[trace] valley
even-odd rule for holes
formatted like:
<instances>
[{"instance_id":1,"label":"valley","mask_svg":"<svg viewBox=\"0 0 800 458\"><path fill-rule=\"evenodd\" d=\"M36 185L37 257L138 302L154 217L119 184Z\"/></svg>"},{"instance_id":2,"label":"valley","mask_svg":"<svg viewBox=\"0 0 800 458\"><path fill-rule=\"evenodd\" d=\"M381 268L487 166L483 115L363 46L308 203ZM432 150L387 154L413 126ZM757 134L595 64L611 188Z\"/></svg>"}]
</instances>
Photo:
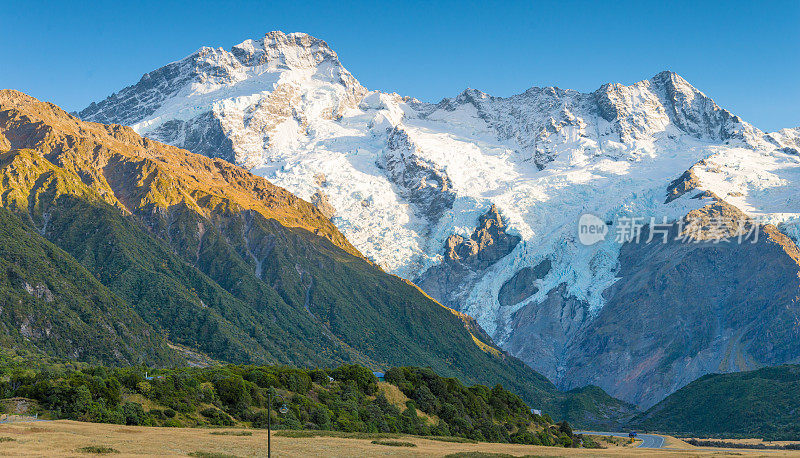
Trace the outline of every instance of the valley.
<instances>
[{"instance_id":1,"label":"valley","mask_svg":"<svg viewBox=\"0 0 800 458\"><path fill-rule=\"evenodd\" d=\"M44 453L72 455L83 447L104 446L119 451L112 456L193 456L204 456L217 456L236 457L257 456L264 453L266 437L265 431L256 431L251 435L238 435L242 430L225 428L216 430L184 428L155 428L92 424L69 421L22 423L0 426L0 436L14 439L3 443L6 451L17 456L38 456ZM717 449L690 446L679 440L667 436L667 447L662 450L646 451L621 445L603 449L556 449L549 447L485 443L451 443L409 436L366 435L361 436L299 435L294 438L291 431L272 437L275 456L297 457L310 456L329 456L356 457L360 456L445 457L475 456L490 458L536 456L661 456L665 457L712 456L765 456L763 451L740 449ZM796 456L796 452L770 451L768 456ZM407 443L414 446L389 446L373 442L393 442Z\"/></svg>"}]
</instances>

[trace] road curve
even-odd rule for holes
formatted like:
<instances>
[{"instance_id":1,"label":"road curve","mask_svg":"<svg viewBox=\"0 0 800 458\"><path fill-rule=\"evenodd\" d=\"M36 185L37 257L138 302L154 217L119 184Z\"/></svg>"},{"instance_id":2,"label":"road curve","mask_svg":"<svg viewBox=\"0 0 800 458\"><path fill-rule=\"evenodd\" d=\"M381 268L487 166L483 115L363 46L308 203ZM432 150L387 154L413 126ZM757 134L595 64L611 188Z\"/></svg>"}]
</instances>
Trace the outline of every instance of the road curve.
<instances>
[{"instance_id":1,"label":"road curve","mask_svg":"<svg viewBox=\"0 0 800 458\"><path fill-rule=\"evenodd\" d=\"M661 436L650 434L638 434L636 438L642 441L638 447L639 448L650 448L654 449L663 448L665 444L665 440L663 436ZM601 436L611 436L629 438L628 433L616 432L581 431L573 431L577 434L581 434Z\"/></svg>"}]
</instances>

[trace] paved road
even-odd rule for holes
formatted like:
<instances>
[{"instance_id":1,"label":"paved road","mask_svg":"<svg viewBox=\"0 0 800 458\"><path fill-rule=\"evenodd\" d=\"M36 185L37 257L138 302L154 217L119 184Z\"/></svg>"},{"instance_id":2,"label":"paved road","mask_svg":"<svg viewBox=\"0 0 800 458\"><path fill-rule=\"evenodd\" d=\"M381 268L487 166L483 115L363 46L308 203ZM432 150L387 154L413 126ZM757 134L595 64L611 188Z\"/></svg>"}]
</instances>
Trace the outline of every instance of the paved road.
<instances>
[{"instance_id":1,"label":"paved road","mask_svg":"<svg viewBox=\"0 0 800 458\"><path fill-rule=\"evenodd\" d=\"M636 438L642 441L638 448L660 448L664 447L665 441L664 437L650 434L638 434ZM575 433L580 434L595 435L600 436L629 437L628 433L614 432L581 431L575 431Z\"/></svg>"}]
</instances>

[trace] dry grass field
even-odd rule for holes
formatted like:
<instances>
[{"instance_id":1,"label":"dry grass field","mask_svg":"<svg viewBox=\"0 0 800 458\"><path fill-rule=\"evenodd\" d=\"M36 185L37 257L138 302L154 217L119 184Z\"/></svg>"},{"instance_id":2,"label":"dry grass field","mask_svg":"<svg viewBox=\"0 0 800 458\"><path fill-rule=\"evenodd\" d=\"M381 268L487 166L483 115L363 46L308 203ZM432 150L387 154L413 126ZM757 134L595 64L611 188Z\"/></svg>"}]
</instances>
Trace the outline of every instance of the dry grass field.
<instances>
[{"instance_id":1,"label":"dry grass field","mask_svg":"<svg viewBox=\"0 0 800 458\"><path fill-rule=\"evenodd\" d=\"M195 456L208 458L265 456L266 433L262 430L131 427L117 425L84 423L72 421L54 421L50 422L20 423L0 425L0 456L72 456L76 457L99 456ZM618 446L600 450L559 448L487 443L451 443L407 436L381 439L373 437L354 438L336 437L290 437L274 435L272 443L274 457L334 457L427 456L440 457L458 453L471 453L464 457L551 456L630 456L655 455L663 457L676 456L779 456L791 454L787 452L706 449L690 447L675 439L666 441L670 449L654 450L642 450L625 446ZM111 453L103 455L96 453L105 449Z\"/></svg>"},{"instance_id":2,"label":"dry grass field","mask_svg":"<svg viewBox=\"0 0 800 458\"><path fill-rule=\"evenodd\" d=\"M778 445L782 446L791 445L796 445L800 444L800 441L765 441L761 439L752 438L750 439L720 439L694 438L700 440L709 440L713 441L718 440L733 443L749 444L756 445L760 444L767 445ZM692 438L687 438L684 440L689 440Z\"/></svg>"}]
</instances>

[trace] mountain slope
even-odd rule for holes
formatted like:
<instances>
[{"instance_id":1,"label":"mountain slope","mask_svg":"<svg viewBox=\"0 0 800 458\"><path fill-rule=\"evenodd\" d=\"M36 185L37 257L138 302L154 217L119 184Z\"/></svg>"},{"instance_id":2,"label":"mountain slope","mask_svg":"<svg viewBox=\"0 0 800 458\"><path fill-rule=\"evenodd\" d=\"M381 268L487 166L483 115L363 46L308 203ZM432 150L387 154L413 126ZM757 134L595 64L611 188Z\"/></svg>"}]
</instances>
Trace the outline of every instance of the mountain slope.
<instances>
[{"instance_id":1,"label":"mountain slope","mask_svg":"<svg viewBox=\"0 0 800 458\"><path fill-rule=\"evenodd\" d=\"M800 421L797 413L800 408L800 366L786 365L732 374L711 374L694 381L671 395L635 419L633 424L647 429L678 434L687 434L717 437L759 437L769 440L797 440L800 436Z\"/></svg>"},{"instance_id":2,"label":"mountain slope","mask_svg":"<svg viewBox=\"0 0 800 458\"><path fill-rule=\"evenodd\" d=\"M199 188L189 191L181 186L181 177L164 165L168 161L188 160L188 153L166 154L158 144L147 145L129 130L81 124L56 108L15 93L4 93L2 134L12 148L36 148L32 149L11 149L3 158L3 205L19 213L51 240L71 254L113 291L131 303L145 320L167 331L174 342L193 347L222 360L292 362L307 364L324 362L326 350L330 359L367 360L366 356L334 342L306 317L305 310L287 305L275 291L253 279L248 283L227 290L199 269L179 257L178 252L188 257L194 254L196 263L206 262L207 271L216 266L220 278L234 269L251 270L226 244L200 249L200 233L203 241L219 238L218 230L211 225L201 233L199 227L204 221L196 212L202 204L224 207L236 203L203 193L200 178L212 185L213 181L196 173L188 178ZM142 223L154 226L163 223L160 216L168 207L174 217L174 239L184 245L171 247L152 235ZM284 198L291 195L280 189L275 217L296 218ZM181 225L194 223L193 232L183 231ZM186 247L187 241L195 241L195 247ZM297 342L304 336L309 339L301 345ZM223 192L231 192L237 188L230 186Z\"/></svg>"},{"instance_id":3,"label":"mountain slope","mask_svg":"<svg viewBox=\"0 0 800 458\"><path fill-rule=\"evenodd\" d=\"M798 241L798 136L795 128L766 134L726 110L674 72L664 72L631 85L605 84L590 94L547 86L502 99L471 88L436 105L361 87L325 42L307 35L272 32L257 40L248 40L227 50L203 48L193 55L145 75L140 82L80 112L83 119L130 124L139 133L213 157L223 156L319 205L360 252L390 272L412 279L441 303L473 317L499 345L565 389L592 383L645 407L708 370L739 370L776 362L768 358L717 366L725 357L718 344L741 330L723 325L692 336L677 353L689 357L661 376L654 367L633 378L640 387L621 384L648 348L667 348L673 343L668 333L650 342L629 340L633 351L619 356L626 364L611 364L605 357L618 350L593 340L605 335L615 342L626 340L624 325L605 326L632 313L658 322L662 311L670 326L681 328L683 320L694 320L691 327L700 329L704 306L696 306L687 290L676 290L668 308L606 307L622 303L623 288L614 289L620 270L630 269L617 236L623 218L677 221L708 203L690 197L665 199L665 190L688 169L694 170L696 193L712 192L727 203ZM585 212L610 223L608 238L594 246L583 246L576 237L577 222ZM726 296L729 304L741 299L729 295L731 276L708 283L711 298ZM790 284L775 307L796 314ZM573 362L587 368L597 355L605 366L603 371L572 370ZM707 251L685 251L686 266L701 262ZM763 333L767 345L783 345L786 334ZM656 285L638 290L641 296L662 294ZM744 250L728 260L745 264ZM768 285L768 273L761 271L758 285ZM777 322L776 317L763 321L765 330ZM746 256L769 256L758 248Z\"/></svg>"},{"instance_id":4,"label":"mountain slope","mask_svg":"<svg viewBox=\"0 0 800 458\"><path fill-rule=\"evenodd\" d=\"M8 210L0 208L0 306L0 338L3 348L14 348L66 358L95 362L109 362L117 364L139 364L162 365L181 363L181 358L172 351L157 330L149 326L131 310L129 304L112 293L69 255L49 242Z\"/></svg>"},{"instance_id":5,"label":"mountain slope","mask_svg":"<svg viewBox=\"0 0 800 458\"><path fill-rule=\"evenodd\" d=\"M128 302L144 320L164 333L173 342L224 361L243 363L275 362L307 366L359 362L378 368L419 363L469 382L500 383L557 415L564 397L549 381L517 360L500 352L474 322L438 304L409 282L387 273L363 258L317 208L258 177L218 159L210 159L137 136L130 128L83 122L56 107L12 90L0 92L0 145L5 149L0 164L1 204L76 259L117 296ZM597 411L619 403L614 399L598 397Z\"/></svg>"},{"instance_id":6,"label":"mountain slope","mask_svg":"<svg viewBox=\"0 0 800 458\"><path fill-rule=\"evenodd\" d=\"M692 242L680 241L681 224L669 226L670 234L667 244L656 238L650 243L627 243L622 246L617 282L606 291L607 303L594 320L594 324L579 331L571 342L564 376L575 388L594 382L625 398L640 400L640 404L649 407L670 393L706 373L750 370L766 365L800 362L800 251L790 239L771 225L759 226L739 244L736 237L721 241L700 238ZM723 201L712 199L706 207L687 214L685 228L694 220L728 220L731 228L746 218L735 208ZM645 227L642 236L648 239L650 227Z\"/></svg>"}]
</instances>

